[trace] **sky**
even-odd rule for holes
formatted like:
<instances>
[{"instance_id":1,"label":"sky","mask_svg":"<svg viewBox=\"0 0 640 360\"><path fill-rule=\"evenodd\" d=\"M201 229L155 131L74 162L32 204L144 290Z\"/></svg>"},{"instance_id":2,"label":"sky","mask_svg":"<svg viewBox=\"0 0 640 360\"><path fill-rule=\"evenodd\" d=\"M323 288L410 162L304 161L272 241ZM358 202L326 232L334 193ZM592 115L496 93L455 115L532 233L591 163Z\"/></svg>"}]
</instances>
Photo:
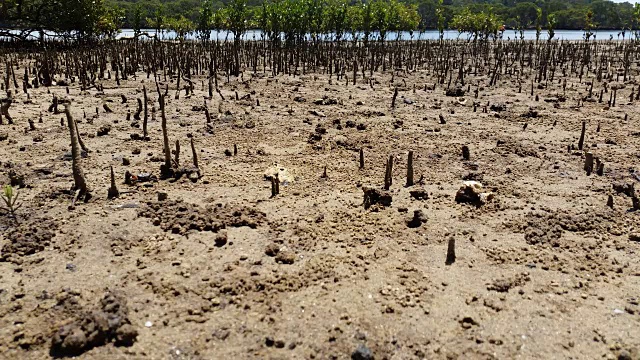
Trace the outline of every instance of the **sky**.
<instances>
[{"instance_id":1,"label":"sky","mask_svg":"<svg viewBox=\"0 0 640 360\"><path fill-rule=\"evenodd\" d=\"M640 2L640 0L612 0L613 2L618 3L628 2L632 4L634 4Z\"/></svg>"}]
</instances>

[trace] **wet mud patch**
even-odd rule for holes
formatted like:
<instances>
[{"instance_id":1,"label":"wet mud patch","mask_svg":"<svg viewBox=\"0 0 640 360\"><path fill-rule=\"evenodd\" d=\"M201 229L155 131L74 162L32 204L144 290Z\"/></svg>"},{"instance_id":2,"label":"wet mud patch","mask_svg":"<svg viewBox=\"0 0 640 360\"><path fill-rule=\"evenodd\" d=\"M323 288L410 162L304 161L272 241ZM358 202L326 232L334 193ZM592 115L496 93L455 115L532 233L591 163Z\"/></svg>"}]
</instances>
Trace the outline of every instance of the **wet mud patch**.
<instances>
[{"instance_id":1,"label":"wet mud patch","mask_svg":"<svg viewBox=\"0 0 640 360\"><path fill-rule=\"evenodd\" d=\"M10 241L4 245L0 251L0 261L15 262L19 262L20 257L31 255L42 251L51 244L51 240L55 237L58 225L55 220L48 218L35 218L20 224L6 233L6 238Z\"/></svg>"},{"instance_id":2,"label":"wet mud patch","mask_svg":"<svg viewBox=\"0 0 640 360\"><path fill-rule=\"evenodd\" d=\"M83 311L70 319L70 323L59 328L52 336L50 354L54 357L60 357L77 356L93 348L111 343L117 346L131 346L136 340L138 333L128 318L128 309L125 296L117 292L109 291L101 299L97 310L89 311Z\"/></svg>"},{"instance_id":3,"label":"wet mud patch","mask_svg":"<svg viewBox=\"0 0 640 360\"><path fill-rule=\"evenodd\" d=\"M524 233L525 241L530 245L546 244L556 247L561 246L560 240L564 232L580 233L597 232L605 232L609 231L611 223L616 223L618 218L613 212L601 211L591 211L585 210L575 213L564 210L551 212L545 211L536 211L527 213L522 220L511 221L504 224L506 228L510 228L517 232Z\"/></svg>"},{"instance_id":4,"label":"wet mud patch","mask_svg":"<svg viewBox=\"0 0 640 360\"><path fill-rule=\"evenodd\" d=\"M496 153L501 155L514 154L522 158L527 157L533 157L538 158L540 157L538 151L534 148L525 144L520 143L514 140L498 140L496 146L493 151Z\"/></svg>"},{"instance_id":5,"label":"wet mud patch","mask_svg":"<svg viewBox=\"0 0 640 360\"><path fill-rule=\"evenodd\" d=\"M228 227L241 227L246 226L254 229L267 222L266 215L258 210L248 207L229 205L216 205L204 207L179 200L169 200L165 201L156 201L148 202L146 206L138 212L138 216L152 219L154 225L159 227L165 231L170 231L176 234L185 235L190 231L206 231L217 232Z\"/></svg>"}]
</instances>

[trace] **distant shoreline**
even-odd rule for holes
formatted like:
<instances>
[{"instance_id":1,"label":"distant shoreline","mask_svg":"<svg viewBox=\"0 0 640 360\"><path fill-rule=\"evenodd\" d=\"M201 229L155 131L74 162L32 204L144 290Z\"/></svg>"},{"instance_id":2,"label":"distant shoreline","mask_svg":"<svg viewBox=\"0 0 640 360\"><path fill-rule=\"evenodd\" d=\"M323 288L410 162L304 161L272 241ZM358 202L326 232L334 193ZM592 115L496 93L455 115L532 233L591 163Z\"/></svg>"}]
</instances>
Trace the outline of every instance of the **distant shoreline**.
<instances>
[{"instance_id":1,"label":"distant shoreline","mask_svg":"<svg viewBox=\"0 0 640 360\"><path fill-rule=\"evenodd\" d=\"M392 41L397 39L402 40L438 40L440 36L439 30L424 30L422 31L414 31L412 36L408 31L400 32L400 36L398 39L398 32L388 32L385 40ZM584 30L554 29L555 35L553 40L583 40ZM623 30L615 29L592 30L596 40L623 40L621 35ZM452 40L457 39L466 40L472 34L464 33L460 33L455 30L445 30L443 39ZM233 40L232 34L227 31L218 31L212 30L210 40ZM263 36L263 31L256 29L246 31L242 38L244 40L262 40ZM502 33L502 40L520 40L520 30L508 29ZM117 39L134 38L134 29L121 29L115 37ZM536 40L536 30L523 30L524 40ZM171 31L162 31L160 38L162 40L173 40L178 37ZM322 41L334 41L333 34L321 34L317 37ZM155 37L156 30L152 29L142 29L141 32L146 33L148 37ZM625 35L624 39L627 40L634 38L634 30L625 30ZM340 40L343 41L352 41L351 33L344 33ZM35 30L30 34L29 39L36 40L39 38L39 31ZM380 39L377 31L370 34L369 40L374 41ZM185 38L188 40L198 40L198 33L192 33ZM539 40L547 40L548 36L547 31L541 31ZM49 38L60 35L45 32L45 36ZM18 34L21 30L19 29L9 30ZM362 33L358 33L358 39L362 41ZM308 33L306 38L311 39Z\"/></svg>"}]
</instances>

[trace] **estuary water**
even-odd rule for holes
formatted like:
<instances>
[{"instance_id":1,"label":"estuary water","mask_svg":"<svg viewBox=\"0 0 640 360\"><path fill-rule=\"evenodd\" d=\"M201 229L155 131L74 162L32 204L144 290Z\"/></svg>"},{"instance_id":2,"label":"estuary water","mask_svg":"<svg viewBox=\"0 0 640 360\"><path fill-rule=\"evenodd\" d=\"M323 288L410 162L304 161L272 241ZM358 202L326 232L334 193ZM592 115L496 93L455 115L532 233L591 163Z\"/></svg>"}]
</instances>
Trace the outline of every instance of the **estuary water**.
<instances>
[{"instance_id":1,"label":"estuary water","mask_svg":"<svg viewBox=\"0 0 640 360\"><path fill-rule=\"evenodd\" d=\"M437 30L428 30L421 32L415 32L411 34L408 32L389 32L386 37L387 40L393 40L397 39L399 34L401 40L438 40L440 35ZM584 37L584 32L579 30L555 30L554 39L567 40L582 40ZM594 32L596 40L622 40L623 38L621 31L617 30L600 30ZM210 39L223 41L233 39L233 35L226 31L212 31ZM444 39L467 39L470 35L453 30L446 30L444 33ZM250 30L242 36L244 40L261 40L263 33L259 30ZM505 30L501 37L505 40L509 40L520 39L520 33L513 30ZM536 40L536 30L525 30L523 34L525 40ZM169 31L165 31L158 35L161 39L176 39L176 33ZM125 29L116 37L134 37L134 32L130 29ZM548 37L547 31L543 31L540 36L540 40L546 40ZM334 38L332 34L321 36L322 39L331 40ZM345 33L342 38L348 40L352 39L351 33ZM155 35L155 30L149 29L142 30L151 35ZM634 37L631 32L627 31L624 38L627 39ZM371 39L379 39L379 34L375 32L371 35ZM193 39L197 39L197 34L191 34L186 38ZM357 34L358 38L362 38L362 34Z\"/></svg>"},{"instance_id":2,"label":"estuary water","mask_svg":"<svg viewBox=\"0 0 640 360\"><path fill-rule=\"evenodd\" d=\"M437 40L441 36L437 30L428 30L420 32L389 32L386 36L386 40ZM634 35L630 30L623 34L620 30L598 30L594 32L596 40L620 40L634 38ZM579 30L555 30L554 39L575 41L584 39L584 32ZM470 38L470 34L464 33L460 33L454 30L446 30L443 35L443 39L460 39L464 40ZM233 40L233 34L227 31L211 31L210 40ZM243 36L243 40L261 40L263 35L262 30L249 30ZM512 30L505 30L502 34L502 39L507 40L521 39L520 32ZM171 31L163 31L157 35L164 40L171 40L176 38L176 33ZM117 38L129 38L134 36L134 31L131 29L123 29L118 33ZM536 30L525 30L521 36L526 40L536 40ZM320 36L321 39L330 41L334 39L334 34L326 34ZM156 32L152 29L143 29L142 32L155 37ZM547 31L543 31L540 35L540 40L546 40L548 37ZM346 32L341 39L352 40L352 34ZM186 37L192 40L198 39L198 34L192 33ZM370 35L370 39L377 40L379 36L378 32L374 32ZM31 34L31 38L37 39L39 34L35 32ZM362 32L355 35L362 40Z\"/></svg>"}]
</instances>

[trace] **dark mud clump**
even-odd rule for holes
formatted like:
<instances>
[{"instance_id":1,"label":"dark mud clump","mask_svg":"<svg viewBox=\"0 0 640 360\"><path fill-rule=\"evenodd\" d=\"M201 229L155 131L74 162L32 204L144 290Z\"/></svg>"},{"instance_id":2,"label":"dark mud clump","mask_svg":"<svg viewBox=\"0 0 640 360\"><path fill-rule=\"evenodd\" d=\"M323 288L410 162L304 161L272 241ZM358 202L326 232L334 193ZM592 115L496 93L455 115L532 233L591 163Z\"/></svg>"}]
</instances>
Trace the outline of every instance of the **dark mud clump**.
<instances>
[{"instance_id":1,"label":"dark mud clump","mask_svg":"<svg viewBox=\"0 0 640 360\"><path fill-rule=\"evenodd\" d=\"M389 192L373 188L366 187L363 188L364 194L364 205L365 209L369 209L372 205L380 205L386 207L391 206L392 200L392 196Z\"/></svg>"},{"instance_id":2,"label":"dark mud clump","mask_svg":"<svg viewBox=\"0 0 640 360\"><path fill-rule=\"evenodd\" d=\"M413 217L408 220L407 221L407 226L410 228L417 228L421 226L422 224L427 223L428 219L427 215L421 210L415 210L414 213Z\"/></svg>"},{"instance_id":3,"label":"dark mud clump","mask_svg":"<svg viewBox=\"0 0 640 360\"><path fill-rule=\"evenodd\" d=\"M254 229L266 221L266 215L260 211L250 208L239 206L223 205L207 206L206 208L193 204L187 203L181 200L171 200L167 201L156 201L148 202L146 207L140 210L139 216L153 219L153 224L160 227L165 231L170 231L174 233L184 235L191 230L217 232L228 227L241 227L246 226Z\"/></svg>"},{"instance_id":4,"label":"dark mud clump","mask_svg":"<svg viewBox=\"0 0 640 360\"><path fill-rule=\"evenodd\" d=\"M490 105L490 110L496 112L500 112L508 110L506 104L502 103L496 103Z\"/></svg>"},{"instance_id":5,"label":"dark mud clump","mask_svg":"<svg viewBox=\"0 0 640 360\"><path fill-rule=\"evenodd\" d=\"M85 313L73 322L60 328L54 333L51 345L50 354L55 357L77 356L93 348L113 342L117 346L131 346L136 340L138 334L136 329L131 324L128 318L128 310L125 297L119 293L108 292L100 302L98 310Z\"/></svg>"},{"instance_id":6,"label":"dark mud clump","mask_svg":"<svg viewBox=\"0 0 640 360\"><path fill-rule=\"evenodd\" d=\"M21 224L9 231L6 235L9 242L4 245L0 252L0 261L17 261L16 257L31 255L44 250L48 246L49 246L57 228L57 224L54 220L47 218L42 219L33 219L27 222Z\"/></svg>"},{"instance_id":7,"label":"dark mud clump","mask_svg":"<svg viewBox=\"0 0 640 360\"><path fill-rule=\"evenodd\" d=\"M619 194L621 193L626 195L630 197L634 197L635 195L634 183L618 182L616 182L612 184L612 186L615 192Z\"/></svg>"},{"instance_id":8,"label":"dark mud clump","mask_svg":"<svg viewBox=\"0 0 640 360\"><path fill-rule=\"evenodd\" d=\"M427 200L429 199L429 195L427 191L424 189L415 189L417 190L412 190L410 191L410 195L413 199L418 200Z\"/></svg>"},{"instance_id":9,"label":"dark mud clump","mask_svg":"<svg viewBox=\"0 0 640 360\"><path fill-rule=\"evenodd\" d=\"M465 91L462 87L458 86L454 88L450 88L446 90L445 95L449 97L459 97L464 96L465 92Z\"/></svg>"}]
</instances>

